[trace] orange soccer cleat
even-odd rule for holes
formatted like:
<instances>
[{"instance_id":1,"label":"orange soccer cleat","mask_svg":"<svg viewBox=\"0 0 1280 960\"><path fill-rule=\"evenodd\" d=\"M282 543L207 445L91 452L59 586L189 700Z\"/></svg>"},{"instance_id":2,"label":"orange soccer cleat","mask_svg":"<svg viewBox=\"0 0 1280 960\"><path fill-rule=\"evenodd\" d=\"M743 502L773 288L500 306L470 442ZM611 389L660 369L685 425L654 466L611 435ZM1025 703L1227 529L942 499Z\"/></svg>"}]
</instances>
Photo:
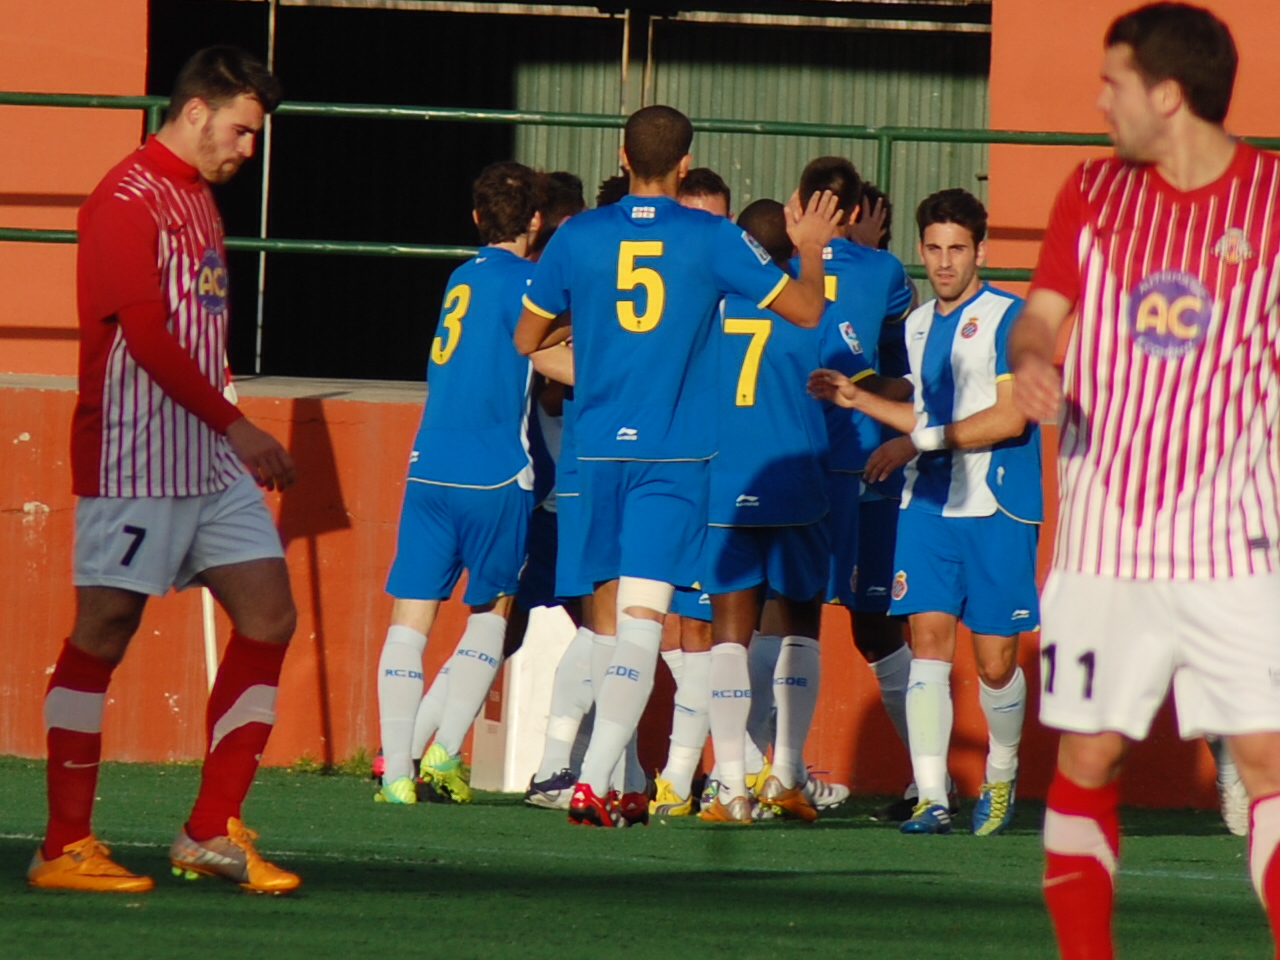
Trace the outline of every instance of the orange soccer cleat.
<instances>
[{"instance_id":1,"label":"orange soccer cleat","mask_svg":"<svg viewBox=\"0 0 1280 960\"><path fill-rule=\"evenodd\" d=\"M186 833L185 828L179 830L169 852L174 875L193 881L202 876L215 876L235 882L248 892L278 895L295 890L302 883L299 877L266 860L256 851L252 842L258 835L234 817L227 820L228 834L202 841L194 841Z\"/></svg>"},{"instance_id":2,"label":"orange soccer cleat","mask_svg":"<svg viewBox=\"0 0 1280 960\"><path fill-rule=\"evenodd\" d=\"M784 787L778 778L771 775L764 783L759 794L760 803L769 808L777 815L809 822L816 820L818 816L817 809L804 792L803 787L799 785L788 788Z\"/></svg>"},{"instance_id":3,"label":"orange soccer cleat","mask_svg":"<svg viewBox=\"0 0 1280 960\"><path fill-rule=\"evenodd\" d=\"M104 892L139 893L150 891L155 885L150 877L134 874L109 858L109 849L91 834L83 839L65 846L62 855L46 862L40 849L36 851L28 871L28 883L33 887L45 889L59 889Z\"/></svg>"}]
</instances>

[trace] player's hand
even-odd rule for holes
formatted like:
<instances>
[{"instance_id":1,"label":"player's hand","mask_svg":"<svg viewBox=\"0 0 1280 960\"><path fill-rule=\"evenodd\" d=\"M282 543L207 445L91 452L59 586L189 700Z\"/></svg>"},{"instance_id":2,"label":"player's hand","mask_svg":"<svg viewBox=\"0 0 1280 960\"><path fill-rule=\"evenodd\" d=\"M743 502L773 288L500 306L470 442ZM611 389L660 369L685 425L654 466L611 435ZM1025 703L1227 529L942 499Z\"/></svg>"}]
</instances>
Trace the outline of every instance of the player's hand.
<instances>
[{"instance_id":1,"label":"player's hand","mask_svg":"<svg viewBox=\"0 0 1280 960\"><path fill-rule=\"evenodd\" d=\"M847 232L848 238L864 246L877 249L881 241L888 231L885 227L888 211L883 197L877 199L873 207L868 208L865 198L861 207L862 215L856 222L849 225Z\"/></svg>"},{"instance_id":2,"label":"player's hand","mask_svg":"<svg viewBox=\"0 0 1280 960\"><path fill-rule=\"evenodd\" d=\"M1013 373L1013 400L1018 411L1029 420L1044 423L1056 422L1063 396L1062 382L1060 372L1050 363L1035 355L1029 355L1022 359Z\"/></svg>"},{"instance_id":3,"label":"player's hand","mask_svg":"<svg viewBox=\"0 0 1280 960\"><path fill-rule=\"evenodd\" d=\"M838 232L837 228L843 215L838 208L838 197L830 191L823 191L812 195L806 208L798 214L798 196L794 205L785 206L788 234L797 249L807 245L825 247Z\"/></svg>"},{"instance_id":4,"label":"player's hand","mask_svg":"<svg viewBox=\"0 0 1280 960\"><path fill-rule=\"evenodd\" d=\"M815 369L810 375L807 387L809 394L817 399L828 401L845 408L855 408L860 389L844 375L834 369Z\"/></svg>"},{"instance_id":5,"label":"player's hand","mask_svg":"<svg viewBox=\"0 0 1280 960\"><path fill-rule=\"evenodd\" d=\"M899 436L884 443L869 456L864 469L864 478L867 483L874 483L887 479L891 474L914 458L918 452L909 436Z\"/></svg>"},{"instance_id":6,"label":"player's hand","mask_svg":"<svg viewBox=\"0 0 1280 960\"><path fill-rule=\"evenodd\" d=\"M226 435L234 452L243 463L257 484L268 490L283 490L296 482L296 471L293 459L286 449L272 436L254 425L243 416L228 427Z\"/></svg>"}]
</instances>

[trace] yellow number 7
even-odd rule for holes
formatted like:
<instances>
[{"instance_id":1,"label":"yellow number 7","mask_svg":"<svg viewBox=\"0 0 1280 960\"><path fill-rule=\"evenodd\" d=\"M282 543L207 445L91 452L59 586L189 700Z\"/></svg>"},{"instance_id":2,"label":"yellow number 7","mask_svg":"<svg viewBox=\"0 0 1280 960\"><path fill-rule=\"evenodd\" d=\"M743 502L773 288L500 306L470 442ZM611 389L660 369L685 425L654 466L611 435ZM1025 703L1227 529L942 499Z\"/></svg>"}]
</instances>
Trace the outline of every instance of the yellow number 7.
<instances>
[{"instance_id":1,"label":"yellow number 7","mask_svg":"<svg viewBox=\"0 0 1280 960\"><path fill-rule=\"evenodd\" d=\"M660 257L663 253L663 241L620 241L618 259L617 286L619 291L632 290L639 286L644 288L646 302L644 312L636 314L636 300L617 300L616 307L618 320L623 329L633 332L646 333L654 329L660 322L665 302L665 286L662 278L656 269L649 267L636 267L636 260L641 257Z\"/></svg>"},{"instance_id":2,"label":"yellow number 7","mask_svg":"<svg viewBox=\"0 0 1280 960\"><path fill-rule=\"evenodd\" d=\"M771 333L772 321L768 319L725 318L723 329L726 334L748 334L752 338L748 344L736 387L735 402L736 406L753 406L755 402L756 387L764 348Z\"/></svg>"},{"instance_id":3,"label":"yellow number 7","mask_svg":"<svg viewBox=\"0 0 1280 960\"><path fill-rule=\"evenodd\" d=\"M448 336L446 341L444 334L438 334L434 339L431 351L431 359L438 365L444 365L450 359L457 347L461 332L461 320L469 308L471 292L469 285L461 284L449 290L445 298L445 306L446 312L441 322Z\"/></svg>"}]
</instances>

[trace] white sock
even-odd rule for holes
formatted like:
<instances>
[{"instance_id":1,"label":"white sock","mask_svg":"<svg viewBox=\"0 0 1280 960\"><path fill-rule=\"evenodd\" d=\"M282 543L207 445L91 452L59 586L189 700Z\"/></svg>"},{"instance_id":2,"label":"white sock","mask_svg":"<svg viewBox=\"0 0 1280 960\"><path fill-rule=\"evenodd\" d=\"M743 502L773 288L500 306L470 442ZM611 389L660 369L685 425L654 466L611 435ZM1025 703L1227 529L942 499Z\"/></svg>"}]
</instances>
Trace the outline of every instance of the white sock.
<instances>
[{"instance_id":1,"label":"white sock","mask_svg":"<svg viewBox=\"0 0 1280 960\"><path fill-rule=\"evenodd\" d=\"M759 749L748 731L744 739L744 745L745 769L747 774L759 774L763 769L766 762L766 757Z\"/></svg>"},{"instance_id":2,"label":"white sock","mask_svg":"<svg viewBox=\"0 0 1280 960\"><path fill-rule=\"evenodd\" d=\"M906 710L906 694L911 663L913 658L910 648L904 644L899 650L869 665L878 682L882 703L893 725L904 745L908 745L908 732Z\"/></svg>"},{"instance_id":3,"label":"white sock","mask_svg":"<svg viewBox=\"0 0 1280 960\"><path fill-rule=\"evenodd\" d=\"M647 791L647 777L638 757L638 733L634 731L625 748L622 761L624 766L622 787L619 793L642 793Z\"/></svg>"},{"instance_id":4,"label":"white sock","mask_svg":"<svg viewBox=\"0 0 1280 960\"><path fill-rule=\"evenodd\" d=\"M423 694L423 655L427 640L424 634L407 626L393 625L388 630L379 659L377 685L381 742L385 764L384 783L390 783L399 778L412 775L412 757L410 752L415 716Z\"/></svg>"},{"instance_id":5,"label":"white sock","mask_svg":"<svg viewBox=\"0 0 1280 960\"><path fill-rule=\"evenodd\" d=\"M1209 735L1205 738L1213 756L1217 772L1217 781L1224 786L1230 786L1240 779L1239 772L1231 755L1225 738L1215 735Z\"/></svg>"},{"instance_id":6,"label":"white sock","mask_svg":"<svg viewBox=\"0 0 1280 960\"><path fill-rule=\"evenodd\" d=\"M584 716L580 724L571 749L569 767L573 773L575 783L578 781L582 763L594 725L594 705Z\"/></svg>"},{"instance_id":7,"label":"white sock","mask_svg":"<svg viewBox=\"0 0 1280 960\"><path fill-rule=\"evenodd\" d=\"M1009 781L1016 777L1018 769L1018 752L1026 710L1026 680L1021 668L1017 666L1013 677L1002 689L991 689L979 678L979 699L989 730L989 743L986 767L986 783Z\"/></svg>"},{"instance_id":8,"label":"white sock","mask_svg":"<svg viewBox=\"0 0 1280 960\"><path fill-rule=\"evenodd\" d=\"M752 697L747 729L759 752L763 754L773 745L775 738L775 704L773 688L774 673L783 638L755 633L748 648L748 667L750 678Z\"/></svg>"},{"instance_id":9,"label":"white sock","mask_svg":"<svg viewBox=\"0 0 1280 960\"><path fill-rule=\"evenodd\" d=\"M803 750L817 702L820 672L820 657L818 643L815 639L789 635L783 641L773 677L774 695L777 705L777 726L772 773L787 789L803 783L806 778Z\"/></svg>"},{"instance_id":10,"label":"white sock","mask_svg":"<svg viewBox=\"0 0 1280 960\"><path fill-rule=\"evenodd\" d=\"M678 688L682 681L685 655L683 649L677 648L670 650L664 650L660 651L660 655L671 673Z\"/></svg>"},{"instance_id":11,"label":"white sock","mask_svg":"<svg viewBox=\"0 0 1280 960\"><path fill-rule=\"evenodd\" d=\"M453 758L460 753L463 740L483 705L502 661L506 621L504 617L494 613L470 614L466 627L450 662L450 675L445 712L435 739Z\"/></svg>"},{"instance_id":12,"label":"white sock","mask_svg":"<svg viewBox=\"0 0 1280 960\"><path fill-rule=\"evenodd\" d=\"M585 627L580 627L559 662L554 677L542 759L534 779L541 782L562 770L570 767L571 752L582 718L592 705L591 684L591 658L594 634Z\"/></svg>"},{"instance_id":13,"label":"white sock","mask_svg":"<svg viewBox=\"0 0 1280 960\"><path fill-rule=\"evenodd\" d=\"M421 700L418 706L413 731L413 736L410 753L412 758L420 759L426 751L427 746L437 731L444 714L448 691L449 662L447 660L437 674L426 694Z\"/></svg>"},{"instance_id":14,"label":"white sock","mask_svg":"<svg viewBox=\"0 0 1280 960\"><path fill-rule=\"evenodd\" d=\"M593 734L583 762L580 780L590 786L597 796L604 796L609 788L611 774L636 730L652 689L662 634L662 624L654 621L626 617L619 622L616 651L596 696L596 714Z\"/></svg>"},{"instance_id":15,"label":"white sock","mask_svg":"<svg viewBox=\"0 0 1280 960\"><path fill-rule=\"evenodd\" d=\"M910 751L914 776L920 799L946 806L947 756L953 721L953 709L950 687L951 662L917 658L911 663L906 703Z\"/></svg>"},{"instance_id":16,"label":"white sock","mask_svg":"<svg viewBox=\"0 0 1280 960\"><path fill-rule=\"evenodd\" d=\"M746 794L743 743L751 699L751 685L746 646L731 642L717 643L711 650L710 671L711 698L709 708L710 727L722 791L720 795L723 804Z\"/></svg>"},{"instance_id":17,"label":"white sock","mask_svg":"<svg viewBox=\"0 0 1280 960\"><path fill-rule=\"evenodd\" d=\"M709 730L710 672L711 652L686 652L684 656L683 678L676 692L668 759L661 776L670 782L679 797L689 797L692 779L700 760Z\"/></svg>"}]
</instances>

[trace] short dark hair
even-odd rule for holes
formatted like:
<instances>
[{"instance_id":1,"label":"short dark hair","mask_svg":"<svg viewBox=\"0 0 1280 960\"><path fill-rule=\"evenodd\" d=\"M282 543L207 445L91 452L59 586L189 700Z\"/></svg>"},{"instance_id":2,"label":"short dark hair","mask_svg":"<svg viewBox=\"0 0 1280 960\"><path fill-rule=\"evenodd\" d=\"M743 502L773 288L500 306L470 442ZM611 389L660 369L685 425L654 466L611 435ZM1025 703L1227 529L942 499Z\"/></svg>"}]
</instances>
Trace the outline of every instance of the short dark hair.
<instances>
[{"instance_id":1,"label":"short dark hair","mask_svg":"<svg viewBox=\"0 0 1280 960\"><path fill-rule=\"evenodd\" d=\"M813 194L829 190L837 196L838 209L845 214L846 222L850 221L861 203L865 184L851 161L843 157L827 156L816 158L808 163L801 175L799 187L799 198L802 206L807 206Z\"/></svg>"},{"instance_id":2,"label":"short dark hair","mask_svg":"<svg viewBox=\"0 0 1280 960\"><path fill-rule=\"evenodd\" d=\"M786 265L790 258L794 248L787 231L785 208L780 202L772 199L758 199L747 206L738 217L737 224L760 244L775 262L780 265Z\"/></svg>"},{"instance_id":3,"label":"short dark hair","mask_svg":"<svg viewBox=\"0 0 1280 960\"><path fill-rule=\"evenodd\" d=\"M981 201L967 191L960 188L950 188L933 194L923 200L917 209L916 216L921 241L928 225L940 223L955 223L967 229L971 234L975 246L986 238L987 212Z\"/></svg>"},{"instance_id":4,"label":"short dark hair","mask_svg":"<svg viewBox=\"0 0 1280 960\"><path fill-rule=\"evenodd\" d=\"M882 202L884 213L883 229L884 233L879 242L878 249L888 250L890 245L893 211L893 206L889 196L872 183L864 182L863 200L860 209L872 211L878 202Z\"/></svg>"},{"instance_id":5,"label":"short dark hair","mask_svg":"<svg viewBox=\"0 0 1280 960\"><path fill-rule=\"evenodd\" d=\"M726 207L731 209L731 192L727 184L719 174L707 167L692 168L679 185L678 196L724 196Z\"/></svg>"},{"instance_id":6,"label":"short dark hair","mask_svg":"<svg viewBox=\"0 0 1280 960\"><path fill-rule=\"evenodd\" d=\"M1128 45L1132 51L1134 66L1148 88L1168 79L1174 80L1181 88L1189 108L1194 115L1213 124L1222 124L1229 108L1238 62L1237 50L1228 27L1209 10L1183 3L1157 2L1142 7L1118 17L1107 30L1105 46Z\"/></svg>"},{"instance_id":7,"label":"short dark hair","mask_svg":"<svg viewBox=\"0 0 1280 960\"><path fill-rule=\"evenodd\" d=\"M557 228L567 218L575 215L585 209L582 179L571 173L563 171L541 174L542 203L539 209L542 214L542 223L529 248L530 254L535 254L544 249Z\"/></svg>"},{"instance_id":8,"label":"short dark hair","mask_svg":"<svg viewBox=\"0 0 1280 960\"><path fill-rule=\"evenodd\" d=\"M596 208L616 203L628 194L630 188L629 183L629 177L625 174L619 174L604 180L600 183L595 201Z\"/></svg>"},{"instance_id":9,"label":"short dark hair","mask_svg":"<svg viewBox=\"0 0 1280 960\"><path fill-rule=\"evenodd\" d=\"M647 181L658 180L670 173L689 152L693 136L692 124L687 116L670 106L652 105L638 110L629 117L624 128L624 147L631 173L637 178Z\"/></svg>"},{"instance_id":10,"label":"short dark hair","mask_svg":"<svg viewBox=\"0 0 1280 960\"><path fill-rule=\"evenodd\" d=\"M489 244L513 241L526 232L535 213L539 210L542 198L538 174L529 167L514 161L492 163L480 173L473 185L473 203L477 216L477 224L482 244Z\"/></svg>"},{"instance_id":11,"label":"short dark hair","mask_svg":"<svg viewBox=\"0 0 1280 960\"><path fill-rule=\"evenodd\" d=\"M267 114L273 112L280 103L282 93L279 81L260 60L240 48L232 46L213 46L198 51L184 64L175 80L165 118L167 123L178 119L187 103L193 99L202 99L215 111L242 94L251 95L259 101Z\"/></svg>"}]
</instances>

